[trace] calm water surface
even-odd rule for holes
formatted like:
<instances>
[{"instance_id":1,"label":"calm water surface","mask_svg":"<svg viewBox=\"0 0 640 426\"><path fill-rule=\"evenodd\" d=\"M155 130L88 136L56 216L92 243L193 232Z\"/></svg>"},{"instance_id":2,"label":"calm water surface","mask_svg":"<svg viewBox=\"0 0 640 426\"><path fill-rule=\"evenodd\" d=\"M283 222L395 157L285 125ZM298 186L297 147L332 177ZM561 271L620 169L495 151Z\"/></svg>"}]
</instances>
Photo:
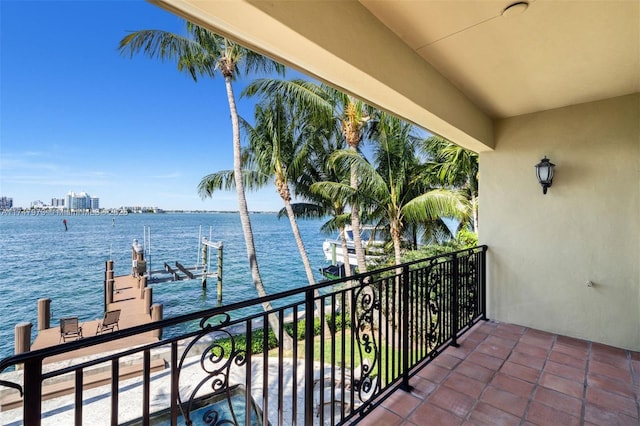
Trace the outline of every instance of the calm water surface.
<instances>
[{"instance_id":1,"label":"calm water surface","mask_svg":"<svg viewBox=\"0 0 640 426\"><path fill-rule=\"evenodd\" d=\"M41 298L51 298L51 327L57 327L59 318L66 316L78 316L82 322L102 317L105 261L113 258L115 276L130 274L131 265L131 246L134 238L143 243L145 227L151 231L149 260L152 271L161 269L164 262L174 265L176 260L188 267L196 265L200 251L199 239L200 231L208 237L211 228L212 240L224 242L223 304L228 304L256 297L249 270L244 241L238 213L227 213L168 214L143 214L87 216L68 216L54 215L24 216L0 215L0 359L14 354L14 325L24 321L33 323L33 340L37 326L37 301ZM303 286L307 283L300 257L287 219L278 219L275 213L251 214L258 260L264 284L269 294ZM153 284L153 303L162 303L165 318L217 306L215 279L209 281L209 290L203 290L199 279ZM318 232L322 221L313 220L298 222L317 280L321 279L318 269L326 265L322 251L322 243L326 237ZM211 258L210 268L216 268L215 252ZM68 231L64 229L63 219L67 220Z\"/></svg>"}]
</instances>

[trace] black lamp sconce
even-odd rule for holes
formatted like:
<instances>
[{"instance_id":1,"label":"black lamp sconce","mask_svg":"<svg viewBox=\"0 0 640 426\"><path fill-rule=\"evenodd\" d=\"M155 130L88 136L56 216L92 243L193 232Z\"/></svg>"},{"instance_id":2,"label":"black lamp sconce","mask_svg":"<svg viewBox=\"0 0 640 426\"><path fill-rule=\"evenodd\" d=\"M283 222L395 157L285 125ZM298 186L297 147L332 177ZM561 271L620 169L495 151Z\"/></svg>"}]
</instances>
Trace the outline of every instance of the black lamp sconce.
<instances>
[{"instance_id":1,"label":"black lamp sconce","mask_svg":"<svg viewBox=\"0 0 640 426\"><path fill-rule=\"evenodd\" d=\"M555 164L551 163L549 159L545 156L539 163L535 165L536 172L537 178L543 189L543 194L547 194L547 189L552 186L552 182L554 173Z\"/></svg>"}]
</instances>

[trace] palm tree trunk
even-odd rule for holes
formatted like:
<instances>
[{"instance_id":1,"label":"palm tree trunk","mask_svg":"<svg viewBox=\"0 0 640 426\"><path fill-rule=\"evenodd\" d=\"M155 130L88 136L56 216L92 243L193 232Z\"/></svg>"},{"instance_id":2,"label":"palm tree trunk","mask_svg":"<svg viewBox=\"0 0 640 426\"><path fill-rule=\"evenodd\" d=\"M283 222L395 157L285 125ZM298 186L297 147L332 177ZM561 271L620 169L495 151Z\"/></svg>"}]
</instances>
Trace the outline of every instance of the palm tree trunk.
<instances>
[{"instance_id":1,"label":"palm tree trunk","mask_svg":"<svg viewBox=\"0 0 640 426\"><path fill-rule=\"evenodd\" d=\"M473 231L477 233L478 233L478 200L476 196L472 194L471 199L472 214L473 220Z\"/></svg>"},{"instance_id":2,"label":"palm tree trunk","mask_svg":"<svg viewBox=\"0 0 640 426\"><path fill-rule=\"evenodd\" d=\"M397 265L401 265L402 263L401 252L401 239L398 231L393 231L393 229L391 233L394 248L395 264ZM401 273L401 268L400 271Z\"/></svg>"},{"instance_id":3,"label":"palm tree trunk","mask_svg":"<svg viewBox=\"0 0 640 426\"><path fill-rule=\"evenodd\" d=\"M358 266L358 273L367 273L367 268L365 258L364 249L362 245L360 227L359 207L354 200L351 204L351 222L353 234L353 238ZM358 186L357 175L357 171L354 166L352 166L350 180L351 187L357 190Z\"/></svg>"},{"instance_id":4,"label":"palm tree trunk","mask_svg":"<svg viewBox=\"0 0 640 426\"><path fill-rule=\"evenodd\" d=\"M345 231L345 229L343 226L339 228L339 233L341 244L343 255L343 263L345 271L345 276L348 276L352 275L351 266L348 256L348 248Z\"/></svg>"},{"instance_id":5,"label":"palm tree trunk","mask_svg":"<svg viewBox=\"0 0 640 426\"><path fill-rule=\"evenodd\" d=\"M285 209L287 213L297 246L300 253L301 257L305 270L307 278L309 285L313 285L316 283L315 279L305 247L297 223L293 209L289 200L283 199L285 205Z\"/></svg>"},{"instance_id":6,"label":"palm tree trunk","mask_svg":"<svg viewBox=\"0 0 640 426\"><path fill-rule=\"evenodd\" d=\"M234 177L237 194L240 220L245 240L246 247L253 283L259 297L263 297L267 295L262 281L257 260L251 224L246 199L243 183L242 174L241 153L239 123L236 105L230 76L225 76L225 83L231 115L233 138ZM270 325L277 339L278 338L280 325L278 319L275 314L268 314L268 320ZM284 349L289 350L293 349L293 339L285 332L281 343ZM263 309L267 312L272 310L271 302L263 302Z\"/></svg>"},{"instance_id":7,"label":"palm tree trunk","mask_svg":"<svg viewBox=\"0 0 640 426\"><path fill-rule=\"evenodd\" d=\"M395 271L396 275L395 282L396 288L392 302L391 311L387 313L386 319L388 322L390 317L391 327L395 330L397 330L401 322L400 313L401 300L400 296L401 296L400 288L402 285L402 276L403 269L398 267ZM390 231L394 248L395 262L396 265L402 265L401 252L401 237L399 228L397 224L392 224Z\"/></svg>"},{"instance_id":8,"label":"palm tree trunk","mask_svg":"<svg viewBox=\"0 0 640 426\"><path fill-rule=\"evenodd\" d=\"M345 231L344 225L339 228L339 232L343 256L343 262L345 274L345 277L352 275L351 265L349 261L348 254L348 249ZM350 291L346 295L345 300L343 300L343 316L348 312L350 313L352 308L351 303ZM353 285L352 281L346 281L345 284L350 289Z\"/></svg>"},{"instance_id":9,"label":"palm tree trunk","mask_svg":"<svg viewBox=\"0 0 640 426\"><path fill-rule=\"evenodd\" d=\"M316 283L307 253L299 229L290 200L283 197L283 200L285 205L285 209L289 218L293 234L300 253L307 277L309 285L312 286ZM322 299L320 299L320 294L318 290L314 290L314 295L316 302L317 315L321 320L323 324L324 335L329 337L330 331L326 318L322 313ZM313 320L312 316L306 315L306 321Z\"/></svg>"}]
</instances>

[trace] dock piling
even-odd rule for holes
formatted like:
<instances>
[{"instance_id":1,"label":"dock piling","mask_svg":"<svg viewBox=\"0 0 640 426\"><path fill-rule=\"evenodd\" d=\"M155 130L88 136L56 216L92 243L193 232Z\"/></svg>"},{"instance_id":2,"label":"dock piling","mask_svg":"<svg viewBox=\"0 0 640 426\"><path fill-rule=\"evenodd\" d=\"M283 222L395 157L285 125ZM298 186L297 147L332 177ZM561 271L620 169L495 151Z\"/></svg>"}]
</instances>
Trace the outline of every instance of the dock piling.
<instances>
[{"instance_id":1,"label":"dock piling","mask_svg":"<svg viewBox=\"0 0 640 426\"><path fill-rule=\"evenodd\" d=\"M147 267L146 262L144 259L144 247L138 243L138 239L134 239L132 246L132 270L131 272L132 276L137 277L144 275L146 272Z\"/></svg>"},{"instance_id":2,"label":"dock piling","mask_svg":"<svg viewBox=\"0 0 640 426\"><path fill-rule=\"evenodd\" d=\"M152 303L152 289L151 287L147 287L145 288L144 289L144 294L143 313L150 314L150 311Z\"/></svg>"},{"instance_id":3,"label":"dock piling","mask_svg":"<svg viewBox=\"0 0 640 426\"><path fill-rule=\"evenodd\" d=\"M145 290L147 287L147 282L146 275L144 280L140 280L138 281L140 285L140 291L139 293L140 299L144 299Z\"/></svg>"},{"instance_id":4,"label":"dock piling","mask_svg":"<svg viewBox=\"0 0 640 426\"><path fill-rule=\"evenodd\" d=\"M114 260L107 260L105 263L105 269L104 292L104 310L106 313L109 303L112 303L113 299L112 295L113 289L113 283L110 291L107 289L109 280L112 280L112 284L114 281L115 283L113 271L114 265ZM111 294L111 299L109 298L109 294Z\"/></svg>"},{"instance_id":5,"label":"dock piling","mask_svg":"<svg viewBox=\"0 0 640 426\"><path fill-rule=\"evenodd\" d=\"M223 265L223 244L221 240L218 244L217 257L218 257L217 268L217 299L219 304L221 304L222 300L223 289L222 285Z\"/></svg>"},{"instance_id":6,"label":"dock piling","mask_svg":"<svg viewBox=\"0 0 640 426\"><path fill-rule=\"evenodd\" d=\"M163 305L161 304L153 304L151 307L151 321L159 321L163 319ZM162 339L162 330L161 328L159 329L153 330L152 334L153 336L159 338L157 339Z\"/></svg>"},{"instance_id":7,"label":"dock piling","mask_svg":"<svg viewBox=\"0 0 640 426\"><path fill-rule=\"evenodd\" d=\"M201 280L203 289L206 289L207 284L208 264L208 242L206 238L206 237L202 239L202 263L203 261L202 270L202 275Z\"/></svg>"},{"instance_id":8,"label":"dock piling","mask_svg":"<svg viewBox=\"0 0 640 426\"><path fill-rule=\"evenodd\" d=\"M108 280L106 283L105 295L106 297L106 306L107 306L112 303L113 303L114 281L115 280ZM105 311L107 310L106 308Z\"/></svg>"},{"instance_id":9,"label":"dock piling","mask_svg":"<svg viewBox=\"0 0 640 426\"><path fill-rule=\"evenodd\" d=\"M22 322L15 325L15 340L14 351L16 355L30 351L31 347L31 336L32 322Z\"/></svg>"},{"instance_id":10,"label":"dock piling","mask_svg":"<svg viewBox=\"0 0 640 426\"><path fill-rule=\"evenodd\" d=\"M50 312L51 299L47 298L42 298L38 300L38 330L45 330L50 328Z\"/></svg>"}]
</instances>

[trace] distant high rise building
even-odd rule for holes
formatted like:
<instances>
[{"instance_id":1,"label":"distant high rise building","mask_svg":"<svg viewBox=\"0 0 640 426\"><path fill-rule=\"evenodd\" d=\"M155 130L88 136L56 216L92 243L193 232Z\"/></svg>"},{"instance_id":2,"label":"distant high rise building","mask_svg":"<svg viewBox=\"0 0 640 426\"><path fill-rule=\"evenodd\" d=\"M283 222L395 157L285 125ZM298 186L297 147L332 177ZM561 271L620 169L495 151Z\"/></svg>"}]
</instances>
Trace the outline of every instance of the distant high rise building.
<instances>
[{"instance_id":1,"label":"distant high rise building","mask_svg":"<svg viewBox=\"0 0 640 426\"><path fill-rule=\"evenodd\" d=\"M5 209L11 209L13 206L13 199L10 197L9 197L4 196L0 197L0 210Z\"/></svg>"},{"instance_id":2,"label":"distant high rise building","mask_svg":"<svg viewBox=\"0 0 640 426\"><path fill-rule=\"evenodd\" d=\"M84 192L77 193L73 192L69 192L66 196L64 203L65 208L73 211L86 210L92 209L93 210L99 208L99 198L95 197L92 197L88 194Z\"/></svg>"},{"instance_id":3,"label":"distant high rise building","mask_svg":"<svg viewBox=\"0 0 640 426\"><path fill-rule=\"evenodd\" d=\"M65 203L65 202L64 198L52 198L51 201L51 206L54 207L64 207Z\"/></svg>"}]
</instances>

